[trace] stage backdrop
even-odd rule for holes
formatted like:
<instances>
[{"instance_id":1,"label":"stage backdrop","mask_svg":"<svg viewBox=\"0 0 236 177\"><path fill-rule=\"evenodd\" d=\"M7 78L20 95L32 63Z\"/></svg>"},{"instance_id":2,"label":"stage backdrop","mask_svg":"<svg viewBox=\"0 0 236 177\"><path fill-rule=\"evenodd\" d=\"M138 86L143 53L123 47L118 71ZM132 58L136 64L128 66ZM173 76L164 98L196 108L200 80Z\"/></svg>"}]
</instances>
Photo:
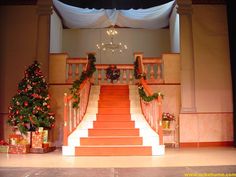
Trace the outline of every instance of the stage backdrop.
<instances>
[{"instance_id":1,"label":"stage backdrop","mask_svg":"<svg viewBox=\"0 0 236 177\"><path fill-rule=\"evenodd\" d=\"M170 46L169 29L151 30L138 29L118 28L118 35L114 37L114 42L118 43L120 42L126 44L129 49L121 53L117 52L113 53L110 51L101 51L96 48L96 44L101 44L102 42L106 43L110 42L107 34L106 33L106 29L64 29L63 32L62 43L63 41L62 50L68 52L69 56L72 57L85 56L86 52L91 51L95 51L96 53L97 62L95 63L122 64L133 63L134 61L133 53L139 51L144 52L145 56L151 56L149 57L157 56L161 56L162 53L170 53Z\"/></svg>"}]
</instances>

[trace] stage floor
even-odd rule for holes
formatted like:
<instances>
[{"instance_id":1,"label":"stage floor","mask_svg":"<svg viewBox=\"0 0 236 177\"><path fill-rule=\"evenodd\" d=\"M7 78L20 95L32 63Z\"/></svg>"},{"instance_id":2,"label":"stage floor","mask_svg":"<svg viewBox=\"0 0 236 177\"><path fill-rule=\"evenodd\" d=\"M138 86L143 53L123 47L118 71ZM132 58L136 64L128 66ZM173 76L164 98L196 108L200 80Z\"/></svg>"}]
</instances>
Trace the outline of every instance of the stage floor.
<instances>
[{"instance_id":1,"label":"stage floor","mask_svg":"<svg viewBox=\"0 0 236 177\"><path fill-rule=\"evenodd\" d=\"M230 147L225 148L219 147L215 147L213 148L166 148L166 154L163 156L121 156L117 157L111 156L95 157L97 156L86 157L82 157L62 156L61 149L57 149L53 152L42 154L24 154L26 155L18 154L8 154L0 153L0 167L28 167L51 168L125 168L148 167L175 167L198 166L219 166L236 165L236 148Z\"/></svg>"}]
</instances>

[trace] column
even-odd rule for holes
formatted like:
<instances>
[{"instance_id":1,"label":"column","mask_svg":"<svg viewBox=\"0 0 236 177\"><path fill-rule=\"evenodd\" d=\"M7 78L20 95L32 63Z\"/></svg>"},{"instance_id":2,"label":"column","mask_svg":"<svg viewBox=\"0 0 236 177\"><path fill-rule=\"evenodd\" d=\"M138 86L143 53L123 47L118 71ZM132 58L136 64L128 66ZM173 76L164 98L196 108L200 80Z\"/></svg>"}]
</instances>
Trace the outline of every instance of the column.
<instances>
[{"instance_id":1,"label":"column","mask_svg":"<svg viewBox=\"0 0 236 177\"><path fill-rule=\"evenodd\" d=\"M177 11L180 16L180 46L181 68L181 113L189 113L196 112L195 101L195 81L194 60L194 53L193 44L192 23L192 1L190 0L177 0L177 4L178 6Z\"/></svg>"},{"instance_id":2,"label":"column","mask_svg":"<svg viewBox=\"0 0 236 177\"><path fill-rule=\"evenodd\" d=\"M52 0L38 0L37 3L37 32L36 51L36 58L42 65L42 70L44 74L48 79L49 71L49 60L50 40L50 17L52 13Z\"/></svg>"}]
</instances>

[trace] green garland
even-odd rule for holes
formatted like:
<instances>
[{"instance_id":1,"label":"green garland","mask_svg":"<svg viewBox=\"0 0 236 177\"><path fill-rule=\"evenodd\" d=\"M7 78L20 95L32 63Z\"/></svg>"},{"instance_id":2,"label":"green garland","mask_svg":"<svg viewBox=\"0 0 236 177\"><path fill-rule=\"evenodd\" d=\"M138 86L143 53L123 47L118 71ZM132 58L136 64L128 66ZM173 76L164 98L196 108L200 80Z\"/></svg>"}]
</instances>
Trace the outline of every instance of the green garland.
<instances>
[{"instance_id":1,"label":"green garland","mask_svg":"<svg viewBox=\"0 0 236 177\"><path fill-rule=\"evenodd\" d=\"M142 85L141 84L138 88L139 94L142 100L144 100L146 102L150 102L155 99L159 97L157 96L162 96L160 97L164 98L164 95L160 92L152 94L154 95L148 96L147 96Z\"/></svg>"},{"instance_id":2,"label":"green garland","mask_svg":"<svg viewBox=\"0 0 236 177\"><path fill-rule=\"evenodd\" d=\"M83 71L80 77L80 79L74 81L72 87L71 89L70 87L70 93L72 94L73 102L72 104L73 108L78 108L79 106L80 100L80 96L78 92L78 90L80 87L80 86L83 82L85 80L88 78L92 77L93 74L96 70L95 64L94 64L96 60L95 56L93 54L89 54L88 57L88 66L86 71Z\"/></svg>"},{"instance_id":3,"label":"green garland","mask_svg":"<svg viewBox=\"0 0 236 177\"><path fill-rule=\"evenodd\" d=\"M134 63L134 75L135 79L141 79L143 77L146 81L146 75L143 73L139 73L138 59L137 57Z\"/></svg>"}]
</instances>

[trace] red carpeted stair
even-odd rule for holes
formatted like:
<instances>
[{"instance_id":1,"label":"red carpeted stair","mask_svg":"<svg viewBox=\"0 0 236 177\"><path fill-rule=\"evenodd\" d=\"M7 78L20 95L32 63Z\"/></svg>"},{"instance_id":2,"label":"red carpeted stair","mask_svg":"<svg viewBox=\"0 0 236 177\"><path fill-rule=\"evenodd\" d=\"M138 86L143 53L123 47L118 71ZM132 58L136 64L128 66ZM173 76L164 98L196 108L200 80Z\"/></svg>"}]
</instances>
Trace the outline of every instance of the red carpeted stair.
<instances>
[{"instance_id":1,"label":"red carpeted stair","mask_svg":"<svg viewBox=\"0 0 236 177\"><path fill-rule=\"evenodd\" d=\"M112 156L145 155L152 155L152 150L151 146L142 146L143 142L142 137L139 136L139 129L135 128L135 122L131 120L130 110L129 91L129 87L126 85L115 85L109 85L105 86L101 86L100 94L98 104L98 112L96 121L93 122L93 128L88 130L88 137L81 137L80 142L80 146L76 147L75 151L76 155L95 156L100 156L104 155L108 156Z\"/></svg>"}]
</instances>

